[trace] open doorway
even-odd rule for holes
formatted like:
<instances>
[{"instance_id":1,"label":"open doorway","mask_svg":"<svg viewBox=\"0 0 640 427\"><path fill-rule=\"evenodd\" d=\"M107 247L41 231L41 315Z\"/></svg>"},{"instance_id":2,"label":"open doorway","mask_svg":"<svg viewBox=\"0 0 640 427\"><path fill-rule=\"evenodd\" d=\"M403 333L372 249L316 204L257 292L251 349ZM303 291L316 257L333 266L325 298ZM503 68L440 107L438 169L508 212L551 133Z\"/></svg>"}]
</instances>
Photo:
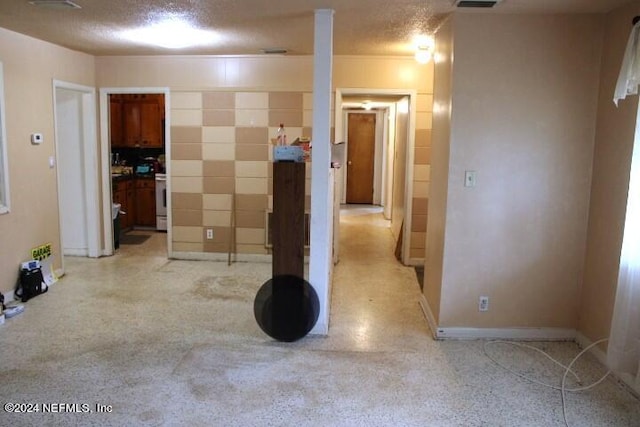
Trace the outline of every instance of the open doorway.
<instances>
[{"instance_id":1,"label":"open doorway","mask_svg":"<svg viewBox=\"0 0 640 427\"><path fill-rule=\"evenodd\" d=\"M98 156L96 132L95 88L54 80L53 84L54 98L55 144L57 164L58 204L61 235L61 264L64 272L64 256L74 256L97 257L101 255L100 246L100 217L98 187ZM54 167L54 160L51 158L50 166Z\"/></svg>"},{"instance_id":2,"label":"open doorway","mask_svg":"<svg viewBox=\"0 0 640 427\"><path fill-rule=\"evenodd\" d=\"M381 216L388 221L396 242L396 252L398 259L405 264L409 263L409 250L411 223L411 214L413 170L413 152L415 128L415 93L407 90L382 90L338 89L336 93L336 137L341 139L346 143L344 165L338 187L342 192L340 199L342 204L367 204L381 208Z\"/></svg>"},{"instance_id":3,"label":"open doorway","mask_svg":"<svg viewBox=\"0 0 640 427\"><path fill-rule=\"evenodd\" d=\"M162 241L166 243L166 256L171 253L170 177L170 143L169 88L104 88L100 90L102 154L104 237L106 255L112 255L123 244L141 245L153 234L162 233ZM120 205L121 215L115 220L111 217L114 204Z\"/></svg>"}]
</instances>

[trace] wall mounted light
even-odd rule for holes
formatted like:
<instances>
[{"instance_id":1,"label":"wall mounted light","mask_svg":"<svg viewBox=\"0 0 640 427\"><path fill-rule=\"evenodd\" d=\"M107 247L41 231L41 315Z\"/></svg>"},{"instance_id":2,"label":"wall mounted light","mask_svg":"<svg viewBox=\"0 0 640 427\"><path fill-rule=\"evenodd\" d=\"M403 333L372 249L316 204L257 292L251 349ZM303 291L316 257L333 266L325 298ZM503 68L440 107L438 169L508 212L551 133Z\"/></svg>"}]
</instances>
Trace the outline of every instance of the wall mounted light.
<instances>
[{"instance_id":1,"label":"wall mounted light","mask_svg":"<svg viewBox=\"0 0 640 427\"><path fill-rule=\"evenodd\" d=\"M415 48L415 58L418 63L425 64L429 62L432 58L435 50L435 39L431 36L426 36L422 35L416 37L414 42Z\"/></svg>"},{"instance_id":2,"label":"wall mounted light","mask_svg":"<svg viewBox=\"0 0 640 427\"><path fill-rule=\"evenodd\" d=\"M415 57L415 58L418 63L425 64L429 62L431 60L432 56L432 52L426 48L422 47L420 47L416 50Z\"/></svg>"}]
</instances>

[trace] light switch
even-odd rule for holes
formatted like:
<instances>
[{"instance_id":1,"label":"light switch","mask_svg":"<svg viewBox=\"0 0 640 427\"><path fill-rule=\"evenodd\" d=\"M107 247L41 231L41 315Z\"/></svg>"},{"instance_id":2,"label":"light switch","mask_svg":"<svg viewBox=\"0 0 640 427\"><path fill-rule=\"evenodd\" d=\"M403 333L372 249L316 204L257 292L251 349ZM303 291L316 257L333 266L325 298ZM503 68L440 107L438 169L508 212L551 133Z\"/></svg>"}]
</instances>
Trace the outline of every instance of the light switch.
<instances>
[{"instance_id":1,"label":"light switch","mask_svg":"<svg viewBox=\"0 0 640 427\"><path fill-rule=\"evenodd\" d=\"M468 170L466 171L465 172L465 182L464 186L467 187L475 187L476 185L476 171Z\"/></svg>"},{"instance_id":2,"label":"light switch","mask_svg":"<svg viewBox=\"0 0 640 427\"><path fill-rule=\"evenodd\" d=\"M50 169L53 169L55 166L55 157L51 156L49 158L49 165Z\"/></svg>"}]
</instances>

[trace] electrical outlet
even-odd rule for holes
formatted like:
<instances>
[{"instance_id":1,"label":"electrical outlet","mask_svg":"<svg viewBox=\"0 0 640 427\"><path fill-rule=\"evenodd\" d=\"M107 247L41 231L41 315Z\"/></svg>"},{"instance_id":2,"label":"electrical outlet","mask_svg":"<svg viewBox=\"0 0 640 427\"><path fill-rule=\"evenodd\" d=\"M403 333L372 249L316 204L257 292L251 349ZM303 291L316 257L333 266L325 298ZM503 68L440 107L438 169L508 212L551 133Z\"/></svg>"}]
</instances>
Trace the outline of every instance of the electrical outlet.
<instances>
[{"instance_id":1,"label":"electrical outlet","mask_svg":"<svg viewBox=\"0 0 640 427\"><path fill-rule=\"evenodd\" d=\"M479 299L478 307L479 311L483 312L489 310L489 297L487 296L480 296Z\"/></svg>"},{"instance_id":2,"label":"electrical outlet","mask_svg":"<svg viewBox=\"0 0 640 427\"><path fill-rule=\"evenodd\" d=\"M465 172L465 182L464 186L467 187L475 187L476 185L476 171L468 170L466 171Z\"/></svg>"},{"instance_id":3,"label":"electrical outlet","mask_svg":"<svg viewBox=\"0 0 640 427\"><path fill-rule=\"evenodd\" d=\"M213 239L213 229L207 229L206 232L206 238L210 240L211 239Z\"/></svg>"}]
</instances>

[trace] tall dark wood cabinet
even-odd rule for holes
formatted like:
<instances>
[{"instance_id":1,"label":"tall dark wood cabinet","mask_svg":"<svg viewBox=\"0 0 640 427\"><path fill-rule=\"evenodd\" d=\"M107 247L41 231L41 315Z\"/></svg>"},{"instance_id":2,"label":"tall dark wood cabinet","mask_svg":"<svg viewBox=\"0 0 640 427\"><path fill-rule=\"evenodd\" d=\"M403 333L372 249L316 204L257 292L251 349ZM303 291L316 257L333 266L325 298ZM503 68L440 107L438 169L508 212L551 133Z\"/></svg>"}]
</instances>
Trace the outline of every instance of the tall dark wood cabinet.
<instances>
[{"instance_id":1,"label":"tall dark wood cabinet","mask_svg":"<svg viewBox=\"0 0 640 427\"><path fill-rule=\"evenodd\" d=\"M272 233L273 255L272 276L287 275L293 275L300 278L304 278L304 249L305 227L304 221L305 199L305 163L275 162L273 166L273 194Z\"/></svg>"}]
</instances>

